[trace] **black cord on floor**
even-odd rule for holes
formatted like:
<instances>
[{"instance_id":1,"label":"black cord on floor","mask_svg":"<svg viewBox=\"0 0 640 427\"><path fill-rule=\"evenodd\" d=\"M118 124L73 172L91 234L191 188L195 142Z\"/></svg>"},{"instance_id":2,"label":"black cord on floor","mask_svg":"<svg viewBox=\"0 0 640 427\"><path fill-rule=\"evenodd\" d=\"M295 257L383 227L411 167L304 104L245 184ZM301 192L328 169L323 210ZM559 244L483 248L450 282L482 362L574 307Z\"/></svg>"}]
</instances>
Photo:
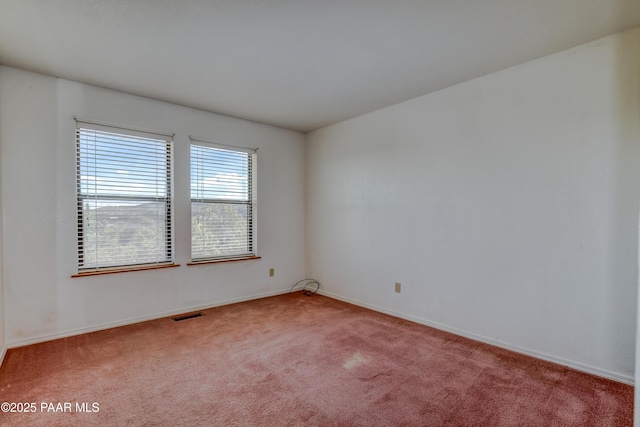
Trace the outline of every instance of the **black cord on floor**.
<instances>
[{"instance_id":1,"label":"black cord on floor","mask_svg":"<svg viewBox=\"0 0 640 427\"><path fill-rule=\"evenodd\" d=\"M305 296L311 296L317 293L320 287L320 283L315 279L307 278L308 279L303 279L297 282L291 287L290 292L293 292L296 287L302 286L302 291Z\"/></svg>"}]
</instances>

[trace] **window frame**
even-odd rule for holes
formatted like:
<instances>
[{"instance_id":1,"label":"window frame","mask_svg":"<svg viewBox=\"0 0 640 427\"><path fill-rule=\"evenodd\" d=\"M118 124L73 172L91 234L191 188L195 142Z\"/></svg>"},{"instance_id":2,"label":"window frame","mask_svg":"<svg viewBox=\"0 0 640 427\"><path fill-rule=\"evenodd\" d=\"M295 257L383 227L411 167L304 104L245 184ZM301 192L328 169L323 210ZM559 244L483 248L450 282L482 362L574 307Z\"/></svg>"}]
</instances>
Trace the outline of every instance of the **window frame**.
<instances>
[{"instance_id":1,"label":"window frame","mask_svg":"<svg viewBox=\"0 0 640 427\"><path fill-rule=\"evenodd\" d=\"M190 208L190 260L189 265L193 265L251 259L259 259L258 253L257 222L257 148L250 148L218 143L189 136L190 141L189 148L189 173L190 181L189 186ZM247 246L249 250L243 253L215 255L208 255L200 257L194 257L194 234L193 225L194 203L219 204L236 204L245 205L249 211L247 228L246 232L248 237ZM247 154L248 163L247 168L247 199L241 201L230 198L225 199L219 198L193 197L193 154L192 150L194 146Z\"/></svg>"},{"instance_id":2,"label":"window frame","mask_svg":"<svg viewBox=\"0 0 640 427\"><path fill-rule=\"evenodd\" d=\"M71 277L127 271L134 271L175 266L174 227L174 145L173 140L174 134L157 132L86 120L74 117L76 122L75 133L76 187L76 216L77 224L76 237L77 258L76 260L77 274ZM84 222L85 206L86 201L100 202L119 201L164 203L164 210L164 240L164 256L153 261L123 263L118 265L97 262L91 265L87 265L86 256L86 230ZM162 189L165 195L125 194L101 194L96 190L95 194L83 190L83 166L81 148L82 136L90 136L92 132L96 135L114 135L124 142L128 138L140 140L144 139L160 144L164 145L164 168L159 168L165 178L155 182L164 182ZM98 179L96 171L92 179ZM134 181L133 184L141 184ZM95 244L99 246L99 241Z\"/></svg>"}]
</instances>

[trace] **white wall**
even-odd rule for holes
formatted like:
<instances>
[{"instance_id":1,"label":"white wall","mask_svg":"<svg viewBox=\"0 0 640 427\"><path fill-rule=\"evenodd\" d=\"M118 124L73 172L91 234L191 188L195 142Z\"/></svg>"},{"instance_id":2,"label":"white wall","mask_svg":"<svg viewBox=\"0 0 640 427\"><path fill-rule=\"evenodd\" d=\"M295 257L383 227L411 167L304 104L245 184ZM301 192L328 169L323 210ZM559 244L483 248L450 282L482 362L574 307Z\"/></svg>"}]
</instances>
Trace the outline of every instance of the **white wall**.
<instances>
[{"instance_id":1,"label":"white wall","mask_svg":"<svg viewBox=\"0 0 640 427\"><path fill-rule=\"evenodd\" d=\"M4 294L4 288L2 264L2 208L1 185L0 185L0 367L2 364L6 351L5 313ZM2 121L0 118L0 141L1 141L2 131ZM2 97L2 91L0 86L0 100ZM1 103L0 101L0 117L1 117ZM1 173L0 175L0 182L1 184ZM1 157L1 149L0 151L0 159Z\"/></svg>"},{"instance_id":2,"label":"white wall","mask_svg":"<svg viewBox=\"0 0 640 427\"><path fill-rule=\"evenodd\" d=\"M307 248L308 274L321 282L326 294L625 381L633 382L637 280L640 86L640 27L583 46L430 94L309 133L307 140ZM402 282L402 294L393 293L395 281Z\"/></svg>"},{"instance_id":3,"label":"white wall","mask_svg":"<svg viewBox=\"0 0 640 427\"><path fill-rule=\"evenodd\" d=\"M5 302L8 346L13 346L169 314L282 292L304 276L304 136L298 133L60 79L2 67L0 73L1 168ZM175 217L176 261L182 266L174 268L78 278L70 278L76 271L76 257L74 115L116 124L154 130L175 132ZM258 253L263 259L188 267L190 222L188 138L190 134L233 145L258 147ZM275 268L275 278L267 276L270 267Z\"/></svg>"}]
</instances>

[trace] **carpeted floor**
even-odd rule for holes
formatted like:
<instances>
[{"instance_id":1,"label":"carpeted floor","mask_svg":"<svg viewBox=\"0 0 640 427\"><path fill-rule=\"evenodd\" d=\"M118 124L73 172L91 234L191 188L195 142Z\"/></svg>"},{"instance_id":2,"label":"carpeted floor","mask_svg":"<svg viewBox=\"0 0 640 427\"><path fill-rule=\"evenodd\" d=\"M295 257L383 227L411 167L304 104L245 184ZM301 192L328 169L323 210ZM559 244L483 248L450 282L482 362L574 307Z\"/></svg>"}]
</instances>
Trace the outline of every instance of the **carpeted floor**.
<instances>
[{"instance_id":1,"label":"carpeted floor","mask_svg":"<svg viewBox=\"0 0 640 427\"><path fill-rule=\"evenodd\" d=\"M633 387L579 372L320 296L306 297L296 293L205 310L204 316L178 322L162 319L9 350L0 371L0 402L15 402L14 409L35 409L29 413L0 413L0 426L98 425L103 426L145 425L152 426L605 426L632 426Z\"/></svg>"}]
</instances>

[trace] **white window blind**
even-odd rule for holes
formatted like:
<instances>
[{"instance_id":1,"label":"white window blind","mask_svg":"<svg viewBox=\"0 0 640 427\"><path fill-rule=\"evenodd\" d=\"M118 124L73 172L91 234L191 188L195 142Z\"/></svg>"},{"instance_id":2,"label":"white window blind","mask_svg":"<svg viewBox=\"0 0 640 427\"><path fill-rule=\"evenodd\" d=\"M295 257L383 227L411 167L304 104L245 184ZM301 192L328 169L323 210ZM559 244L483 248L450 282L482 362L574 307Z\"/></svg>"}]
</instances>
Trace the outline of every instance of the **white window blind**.
<instances>
[{"instance_id":1,"label":"white window blind","mask_svg":"<svg viewBox=\"0 0 640 427\"><path fill-rule=\"evenodd\" d=\"M256 154L255 150L223 146L197 141L190 146L191 184L191 252L193 261L200 261L255 256L256 250L255 210L256 187L255 189Z\"/></svg>"},{"instance_id":2,"label":"white window blind","mask_svg":"<svg viewBox=\"0 0 640 427\"><path fill-rule=\"evenodd\" d=\"M109 127L77 121L76 142L78 246L78 271L84 272L125 267L167 264L173 262L172 230L172 136Z\"/></svg>"}]
</instances>

